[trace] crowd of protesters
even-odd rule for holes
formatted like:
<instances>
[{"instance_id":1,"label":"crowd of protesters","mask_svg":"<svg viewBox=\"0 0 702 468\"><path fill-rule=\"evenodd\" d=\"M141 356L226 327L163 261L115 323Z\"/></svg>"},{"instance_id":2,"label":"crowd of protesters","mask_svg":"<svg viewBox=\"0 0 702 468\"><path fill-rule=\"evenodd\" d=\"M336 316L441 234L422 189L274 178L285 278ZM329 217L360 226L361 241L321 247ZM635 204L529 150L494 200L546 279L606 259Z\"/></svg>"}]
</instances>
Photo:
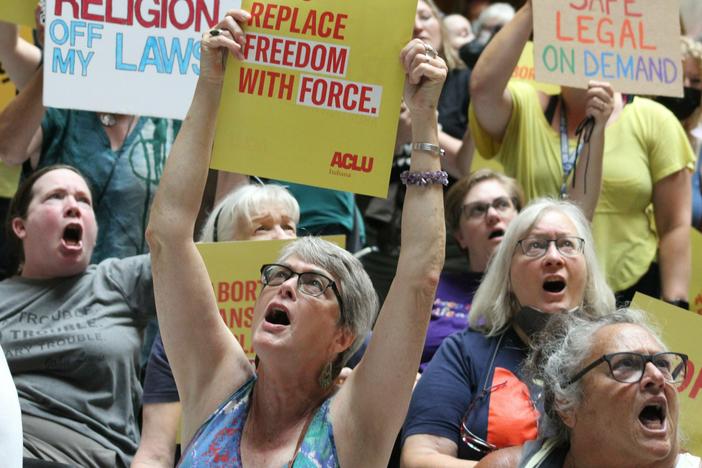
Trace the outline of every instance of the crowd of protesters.
<instances>
[{"instance_id":1,"label":"crowd of protesters","mask_svg":"<svg viewBox=\"0 0 702 468\"><path fill-rule=\"evenodd\" d=\"M689 350L669 349L645 315L627 307L637 291L689 310L691 271L690 228L702 229L702 42L682 35L683 98L623 95L606 82L591 81L586 89L565 87L552 96L511 77L535 24L530 0L517 10L505 3L488 4L473 22L459 14L444 15L432 0L418 0L412 38L398 53L405 77L388 197L372 198L287 182L208 170L227 60L240 60L249 11L233 10L201 38L200 76L185 120L43 107L42 25L33 44L21 38L16 25L0 22L0 63L19 92L0 113L0 180L9 166L21 166L21 181L1 206L5 225L0 247L0 452L7 467L172 467L363 466L384 467L533 466L702 467L680 430L677 386L687 377ZM253 364L223 321L194 234L200 242L289 239L275 262L261 265L260 289L252 317ZM317 236L346 234L345 250Z\"/></svg>"}]
</instances>

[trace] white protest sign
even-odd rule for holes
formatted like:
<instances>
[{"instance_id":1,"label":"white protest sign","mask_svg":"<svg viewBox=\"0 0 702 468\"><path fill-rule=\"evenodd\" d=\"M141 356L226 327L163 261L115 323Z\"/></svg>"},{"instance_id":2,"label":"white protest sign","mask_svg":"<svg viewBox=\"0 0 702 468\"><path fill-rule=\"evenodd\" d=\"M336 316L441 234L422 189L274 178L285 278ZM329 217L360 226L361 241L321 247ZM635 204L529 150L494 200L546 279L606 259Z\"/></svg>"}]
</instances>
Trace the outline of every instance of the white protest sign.
<instances>
[{"instance_id":1,"label":"white protest sign","mask_svg":"<svg viewBox=\"0 0 702 468\"><path fill-rule=\"evenodd\" d=\"M199 72L200 40L203 33L213 27L228 10L240 7L241 0L47 0L44 71L44 106L183 119L187 112Z\"/></svg>"}]
</instances>

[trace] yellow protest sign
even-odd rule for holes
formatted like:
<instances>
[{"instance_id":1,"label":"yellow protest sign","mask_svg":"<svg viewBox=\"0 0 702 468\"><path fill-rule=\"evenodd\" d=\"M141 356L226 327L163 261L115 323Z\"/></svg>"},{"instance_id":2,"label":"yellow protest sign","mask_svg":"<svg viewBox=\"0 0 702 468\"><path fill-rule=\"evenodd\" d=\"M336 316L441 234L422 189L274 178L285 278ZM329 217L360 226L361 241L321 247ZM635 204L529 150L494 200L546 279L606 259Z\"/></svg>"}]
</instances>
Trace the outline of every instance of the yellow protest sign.
<instances>
[{"instance_id":1,"label":"yellow protest sign","mask_svg":"<svg viewBox=\"0 0 702 468\"><path fill-rule=\"evenodd\" d=\"M702 234L693 228L690 235L691 245L691 251L692 265L689 289L689 296L690 310L702 316Z\"/></svg>"},{"instance_id":2,"label":"yellow protest sign","mask_svg":"<svg viewBox=\"0 0 702 468\"><path fill-rule=\"evenodd\" d=\"M249 359L253 360L255 356L252 346L252 334L253 308L261 288L260 277L260 268L262 264L274 262L279 255L280 251L290 240L272 240L270 241L245 241L206 243L198 243L197 247L206 265L211 280L221 316L239 342ZM325 236L324 239L343 247L345 243L345 236Z\"/></svg>"},{"instance_id":3,"label":"yellow protest sign","mask_svg":"<svg viewBox=\"0 0 702 468\"><path fill-rule=\"evenodd\" d=\"M632 302L632 307L646 311L652 317L655 324L659 325L664 341L671 351L686 353L689 357L686 380L678 387L680 406L680 419L679 423L689 443L683 448L695 454L702 453L702 394L702 348L699 344L702 330L702 317L688 312L669 304L637 292Z\"/></svg>"},{"instance_id":4,"label":"yellow protest sign","mask_svg":"<svg viewBox=\"0 0 702 468\"><path fill-rule=\"evenodd\" d=\"M3 0L0 3L0 20L27 26L32 27L35 25L35 18L34 13L38 3L36 0Z\"/></svg>"},{"instance_id":5,"label":"yellow protest sign","mask_svg":"<svg viewBox=\"0 0 702 468\"><path fill-rule=\"evenodd\" d=\"M323 3L300 0L278 0L264 3L248 0L241 5L252 13L252 18L245 28L246 42L243 52L247 59L242 62L229 57L211 167L219 169L382 197L386 196L394 147L404 76L399 60L399 52L411 36L415 3L402 0L327 0Z\"/></svg>"},{"instance_id":6,"label":"yellow protest sign","mask_svg":"<svg viewBox=\"0 0 702 468\"><path fill-rule=\"evenodd\" d=\"M617 91L634 94L683 96L683 75L679 40L680 34L679 0L637 0L615 1L571 0L533 0L534 35L536 76L537 80L574 87L586 88L589 80L608 81Z\"/></svg>"},{"instance_id":7,"label":"yellow protest sign","mask_svg":"<svg viewBox=\"0 0 702 468\"><path fill-rule=\"evenodd\" d=\"M520 57L519 61L512 74L512 80L528 82L535 88L544 92L550 95L556 95L560 93L560 87L557 85L538 82L535 77L534 52L534 47L533 42L527 41Z\"/></svg>"}]
</instances>

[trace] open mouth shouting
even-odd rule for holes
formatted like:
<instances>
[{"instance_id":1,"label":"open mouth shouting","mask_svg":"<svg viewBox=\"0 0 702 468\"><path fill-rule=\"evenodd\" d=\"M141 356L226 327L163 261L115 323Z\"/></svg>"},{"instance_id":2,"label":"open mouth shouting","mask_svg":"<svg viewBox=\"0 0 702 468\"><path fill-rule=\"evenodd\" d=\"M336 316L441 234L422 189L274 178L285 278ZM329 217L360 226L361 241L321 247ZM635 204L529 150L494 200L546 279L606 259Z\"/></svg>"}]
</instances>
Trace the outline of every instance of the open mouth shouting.
<instances>
[{"instance_id":1,"label":"open mouth shouting","mask_svg":"<svg viewBox=\"0 0 702 468\"><path fill-rule=\"evenodd\" d=\"M268 331L281 331L287 328L291 323L290 317L288 309L280 304L271 303L265 311L264 318L263 328Z\"/></svg>"},{"instance_id":2,"label":"open mouth shouting","mask_svg":"<svg viewBox=\"0 0 702 468\"><path fill-rule=\"evenodd\" d=\"M64 229L61 240L63 247L71 251L75 250L79 250L82 248L83 228L81 224L75 223L69 223Z\"/></svg>"},{"instance_id":3,"label":"open mouth shouting","mask_svg":"<svg viewBox=\"0 0 702 468\"><path fill-rule=\"evenodd\" d=\"M666 431L667 423L667 410L664 399L660 398L648 402L639 413L638 420L647 432L660 433Z\"/></svg>"},{"instance_id":4,"label":"open mouth shouting","mask_svg":"<svg viewBox=\"0 0 702 468\"><path fill-rule=\"evenodd\" d=\"M488 239L499 239L501 240L504 235L505 231L501 228L498 228L493 230L489 233Z\"/></svg>"},{"instance_id":5,"label":"open mouth shouting","mask_svg":"<svg viewBox=\"0 0 702 468\"><path fill-rule=\"evenodd\" d=\"M561 278L552 278L550 279L546 279L543 283L543 288L546 292L556 294L560 293L564 290L566 286L566 282Z\"/></svg>"}]
</instances>

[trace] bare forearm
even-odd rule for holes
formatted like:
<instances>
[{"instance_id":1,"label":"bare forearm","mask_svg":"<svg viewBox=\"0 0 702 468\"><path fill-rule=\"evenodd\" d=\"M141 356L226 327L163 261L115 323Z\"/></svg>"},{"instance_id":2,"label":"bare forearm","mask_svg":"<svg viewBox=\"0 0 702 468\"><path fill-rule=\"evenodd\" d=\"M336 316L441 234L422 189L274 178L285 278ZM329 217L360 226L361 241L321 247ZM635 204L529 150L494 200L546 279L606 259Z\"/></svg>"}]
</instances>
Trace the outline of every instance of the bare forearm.
<instances>
[{"instance_id":1,"label":"bare forearm","mask_svg":"<svg viewBox=\"0 0 702 468\"><path fill-rule=\"evenodd\" d=\"M470 88L471 100L480 126L496 139L501 139L507 126L512 110L512 103L506 89L509 80L532 30L532 12L530 3L527 3L508 24L504 26L487 45L476 65L471 75Z\"/></svg>"},{"instance_id":2,"label":"bare forearm","mask_svg":"<svg viewBox=\"0 0 702 468\"><path fill-rule=\"evenodd\" d=\"M406 456L403 454L401 465L402 468L432 468L436 467L451 468L468 468L476 466L477 462L470 460L461 460L454 456L437 453L420 455L416 454L411 454Z\"/></svg>"},{"instance_id":3,"label":"bare forearm","mask_svg":"<svg viewBox=\"0 0 702 468\"><path fill-rule=\"evenodd\" d=\"M475 147L469 128L466 131L462 140L453 137L443 132L439 131L439 140L441 145L445 150L446 154L442 166L451 176L457 179L466 176L470 173Z\"/></svg>"},{"instance_id":4,"label":"bare forearm","mask_svg":"<svg viewBox=\"0 0 702 468\"><path fill-rule=\"evenodd\" d=\"M31 156L32 149L31 144L40 126L45 113L42 101L43 75L41 69L36 71L27 87L10 102L0 115L0 160L10 165L21 164Z\"/></svg>"},{"instance_id":5,"label":"bare forearm","mask_svg":"<svg viewBox=\"0 0 702 468\"><path fill-rule=\"evenodd\" d=\"M661 276L662 298L670 300L683 299L688 300L689 282L691 267L690 232L690 226L685 225L681 225L661 235L659 245L659 263Z\"/></svg>"},{"instance_id":6,"label":"bare forearm","mask_svg":"<svg viewBox=\"0 0 702 468\"><path fill-rule=\"evenodd\" d=\"M443 265L445 233L443 211L443 188L441 184L432 184L425 187L407 185L407 190L403 208L401 239L402 248L398 264L398 273L411 271L424 275L439 274ZM413 116L412 125L413 142L423 142L439 145L436 117L430 113L420 116ZM410 171L414 172L437 171L441 169L441 162L439 156L422 151L412 151Z\"/></svg>"},{"instance_id":7,"label":"bare forearm","mask_svg":"<svg viewBox=\"0 0 702 468\"><path fill-rule=\"evenodd\" d=\"M211 150L214 139L215 126L222 84L208 81L201 78L198 82L192 104L185 119L167 160L162 179L152 207L149 228L151 235L174 236L191 239L203 191L206 183Z\"/></svg>"},{"instance_id":8,"label":"bare forearm","mask_svg":"<svg viewBox=\"0 0 702 468\"><path fill-rule=\"evenodd\" d=\"M0 62L15 86L21 89L28 83L41 60L41 50L37 47L18 36L18 27L13 24L0 21Z\"/></svg>"}]
</instances>

